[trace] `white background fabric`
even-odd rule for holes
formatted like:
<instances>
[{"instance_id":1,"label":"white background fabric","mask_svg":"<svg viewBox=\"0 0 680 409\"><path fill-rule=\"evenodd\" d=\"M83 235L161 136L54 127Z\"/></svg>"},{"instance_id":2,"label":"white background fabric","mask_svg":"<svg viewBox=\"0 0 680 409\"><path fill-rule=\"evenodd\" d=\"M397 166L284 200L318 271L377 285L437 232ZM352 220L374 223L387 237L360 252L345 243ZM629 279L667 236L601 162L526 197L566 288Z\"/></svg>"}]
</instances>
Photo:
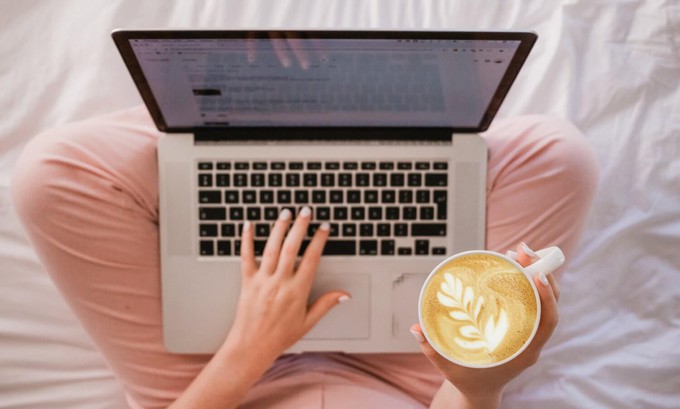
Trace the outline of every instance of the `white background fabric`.
<instances>
[{"instance_id":1,"label":"white background fabric","mask_svg":"<svg viewBox=\"0 0 680 409\"><path fill-rule=\"evenodd\" d=\"M680 97L680 6L676 0L639 1L611 0L532 1L278 0L215 0L197 1L5 0L0 3L0 277L0 408L109 409L124 407L120 388L43 270L27 242L9 201L9 184L13 164L27 140L49 127L142 103L108 35L114 27L255 28L510 29L532 29L540 35L539 42L504 105L500 116L528 113L553 113L573 120L596 148L602 169L600 188L581 248L562 284L561 323L539 362L509 386L503 408L677 408L680 402Z\"/></svg>"}]
</instances>

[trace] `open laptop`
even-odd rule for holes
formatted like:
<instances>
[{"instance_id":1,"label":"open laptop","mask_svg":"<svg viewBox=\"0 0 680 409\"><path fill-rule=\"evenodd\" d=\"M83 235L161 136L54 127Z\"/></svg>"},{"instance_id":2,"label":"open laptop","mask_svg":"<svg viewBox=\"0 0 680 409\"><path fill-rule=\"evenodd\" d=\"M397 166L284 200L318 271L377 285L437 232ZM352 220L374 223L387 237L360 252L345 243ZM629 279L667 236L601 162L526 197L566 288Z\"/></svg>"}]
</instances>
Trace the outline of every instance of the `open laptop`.
<instances>
[{"instance_id":1,"label":"open laptop","mask_svg":"<svg viewBox=\"0 0 680 409\"><path fill-rule=\"evenodd\" d=\"M245 219L253 221L257 252L262 250L272 223L284 207L296 213L306 204L314 210L310 236L321 221L330 221L331 234L318 269L311 299L328 290L343 289L352 293L352 300L336 307L289 351L412 352L419 350L408 330L417 319L419 289L430 270L449 254L484 247L487 147L478 133L488 128L534 43L537 35L523 32L246 31L116 30L111 34L158 128L165 133L158 146L160 202L160 249L164 343L169 351L180 353L214 353L228 334L236 309L240 285L240 229Z\"/></svg>"}]
</instances>

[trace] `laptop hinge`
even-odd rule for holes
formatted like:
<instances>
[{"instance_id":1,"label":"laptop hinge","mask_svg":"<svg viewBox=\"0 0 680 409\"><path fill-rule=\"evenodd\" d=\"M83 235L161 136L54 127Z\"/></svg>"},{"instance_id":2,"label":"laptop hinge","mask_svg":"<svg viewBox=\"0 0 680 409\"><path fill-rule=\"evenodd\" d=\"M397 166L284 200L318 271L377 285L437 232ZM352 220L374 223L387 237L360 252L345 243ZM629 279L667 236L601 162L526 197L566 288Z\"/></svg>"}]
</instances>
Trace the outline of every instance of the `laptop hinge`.
<instances>
[{"instance_id":1,"label":"laptop hinge","mask_svg":"<svg viewBox=\"0 0 680 409\"><path fill-rule=\"evenodd\" d=\"M453 132L452 128L418 128L348 127L289 127L285 128L271 127L250 127L246 128L230 127L217 129L212 128L206 129L198 129L194 131L195 142L244 141L288 141L303 140L307 141L316 140L367 140L386 141L390 140L401 141L451 141Z\"/></svg>"}]
</instances>

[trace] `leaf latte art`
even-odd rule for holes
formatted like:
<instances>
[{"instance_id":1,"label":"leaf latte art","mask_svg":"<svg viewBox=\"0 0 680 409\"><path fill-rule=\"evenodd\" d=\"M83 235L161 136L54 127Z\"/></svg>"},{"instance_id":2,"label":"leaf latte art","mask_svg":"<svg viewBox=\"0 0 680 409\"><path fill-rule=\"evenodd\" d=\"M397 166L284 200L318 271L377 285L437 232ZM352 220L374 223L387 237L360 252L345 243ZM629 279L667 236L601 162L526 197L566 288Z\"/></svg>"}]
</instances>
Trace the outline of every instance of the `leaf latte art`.
<instances>
[{"instance_id":1,"label":"leaf latte art","mask_svg":"<svg viewBox=\"0 0 680 409\"><path fill-rule=\"evenodd\" d=\"M469 364L482 365L499 362L512 355L523 346L532 334L536 322L537 310L536 296L525 274L505 259L489 254L472 254L455 259L440 268L430 281L425 291L421 307L427 335L440 351L452 358Z\"/></svg>"}]
</instances>

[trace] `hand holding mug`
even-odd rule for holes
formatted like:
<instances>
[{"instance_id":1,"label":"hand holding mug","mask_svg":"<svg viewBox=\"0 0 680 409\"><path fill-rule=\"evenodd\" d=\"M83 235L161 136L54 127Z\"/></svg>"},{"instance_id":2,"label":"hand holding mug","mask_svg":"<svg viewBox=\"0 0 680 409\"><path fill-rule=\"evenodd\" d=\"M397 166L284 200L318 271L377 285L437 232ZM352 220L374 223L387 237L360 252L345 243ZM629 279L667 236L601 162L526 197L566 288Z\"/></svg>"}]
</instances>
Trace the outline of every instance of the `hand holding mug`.
<instances>
[{"instance_id":1,"label":"hand holding mug","mask_svg":"<svg viewBox=\"0 0 680 409\"><path fill-rule=\"evenodd\" d=\"M548 274L565 261L561 251L554 247L534 253L525 245L520 245L515 259L491 252L467 252L449 258L436 267L424 285L419 305L421 324L412 326L411 331L420 342L422 352L463 395L470 396L482 396L501 392L507 383L537 361L541 350L551 335L558 321L557 300L559 293L556 281Z\"/></svg>"}]
</instances>

